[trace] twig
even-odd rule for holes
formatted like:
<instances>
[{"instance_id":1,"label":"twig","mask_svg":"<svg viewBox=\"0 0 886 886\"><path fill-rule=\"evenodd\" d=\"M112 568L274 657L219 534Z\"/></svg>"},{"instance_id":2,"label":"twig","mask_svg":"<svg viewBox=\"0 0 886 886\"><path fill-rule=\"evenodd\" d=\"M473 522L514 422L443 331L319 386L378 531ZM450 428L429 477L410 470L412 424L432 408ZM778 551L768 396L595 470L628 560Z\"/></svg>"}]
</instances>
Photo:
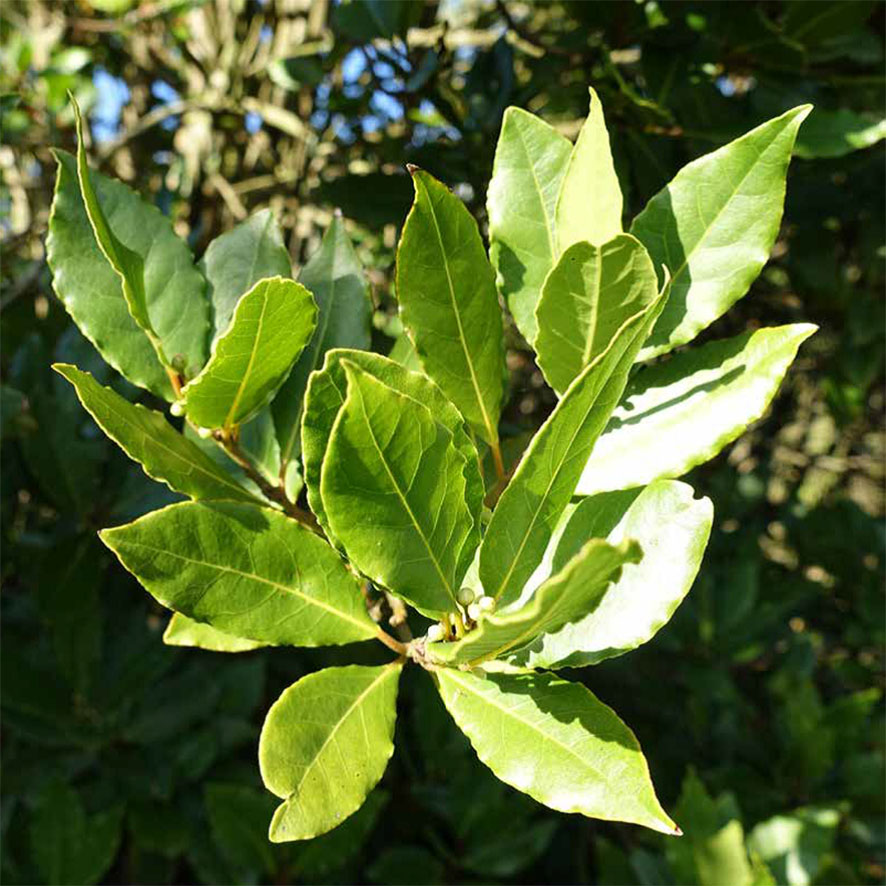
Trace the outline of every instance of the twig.
<instances>
[{"instance_id":1,"label":"twig","mask_svg":"<svg viewBox=\"0 0 886 886\"><path fill-rule=\"evenodd\" d=\"M247 475L259 488L265 497L281 506L286 514L320 536L325 538L325 534L313 514L300 508L287 497L285 491L282 487L271 484L264 477L254 466L240 447L235 435L222 429L215 431L213 436L222 446L230 457L245 471Z\"/></svg>"},{"instance_id":2,"label":"twig","mask_svg":"<svg viewBox=\"0 0 886 886\"><path fill-rule=\"evenodd\" d=\"M391 636L379 626L377 629L377 638L385 645L400 656L407 656L409 649L407 645L397 640Z\"/></svg>"}]
</instances>

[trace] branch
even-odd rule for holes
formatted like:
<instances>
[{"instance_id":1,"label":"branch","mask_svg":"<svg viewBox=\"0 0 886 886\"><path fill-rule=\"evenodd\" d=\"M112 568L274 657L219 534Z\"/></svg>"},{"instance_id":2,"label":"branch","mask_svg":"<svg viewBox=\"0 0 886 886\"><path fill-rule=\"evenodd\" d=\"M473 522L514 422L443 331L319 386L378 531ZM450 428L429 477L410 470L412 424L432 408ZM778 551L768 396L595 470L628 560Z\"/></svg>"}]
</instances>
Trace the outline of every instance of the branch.
<instances>
[{"instance_id":1,"label":"branch","mask_svg":"<svg viewBox=\"0 0 886 886\"><path fill-rule=\"evenodd\" d=\"M299 507L288 498L283 488L272 484L258 471L240 447L238 442L232 434L221 429L214 432L213 437L219 442L230 457L244 470L247 475L259 488L265 497L281 506L286 514L325 539L325 534L313 514Z\"/></svg>"}]
</instances>

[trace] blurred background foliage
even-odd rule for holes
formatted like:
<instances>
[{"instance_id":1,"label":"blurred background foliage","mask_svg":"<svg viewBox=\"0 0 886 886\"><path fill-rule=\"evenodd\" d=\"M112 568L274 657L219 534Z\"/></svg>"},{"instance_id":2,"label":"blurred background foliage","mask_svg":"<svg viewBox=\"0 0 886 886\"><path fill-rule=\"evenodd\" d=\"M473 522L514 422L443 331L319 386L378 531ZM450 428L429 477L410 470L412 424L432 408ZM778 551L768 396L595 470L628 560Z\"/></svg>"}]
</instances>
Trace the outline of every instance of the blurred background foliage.
<instances>
[{"instance_id":1,"label":"blurred background foliage","mask_svg":"<svg viewBox=\"0 0 886 886\"><path fill-rule=\"evenodd\" d=\"M884 878L884 329L884 4L875 2L493 2L489 0L4 0L0 13L2 328L2 880L7 883L367 883L832 884L881 883ZM547 811L494 779L477 760L419 674L407 674L393 764L365 807L337 830L308 844L270 845L265 838L273 799L262 790L254 760L260 723L271 700L299 675L353 652L274 650L227 656L161 645L166 617L96 542L95 529L132 518L172 499L100 435L66 384L47 369L52 359L73 362L107 380L111 372L71 324L52 292L43 246L55 174L50 147L75 145L68 89L88 112L93 162L159 205L198 255L212 238L262 207L280 218L296 268L311 254L336 206L342 210L371 282L376 348L387 353L400 333L391 283L396 239L412 198L405 162L420 164L451 185L485 226L484 198L502 114L508 104L523 105L573 137L586 112L588 83L602 95L628 211L633 215L686 162L799 102L814 102L791 167L783 228L769 264L746 298L704 335L715 339L760 325L807 320L820 323L767 418L689 481L716 504L716 525L701 576L670 626L634 655L575 674L620 711L642 742L661 796L687 834L682 840ZM508 328L512 396L504 427L515 449L554 403L522 339Z\"/></svg>"}]
</instances>

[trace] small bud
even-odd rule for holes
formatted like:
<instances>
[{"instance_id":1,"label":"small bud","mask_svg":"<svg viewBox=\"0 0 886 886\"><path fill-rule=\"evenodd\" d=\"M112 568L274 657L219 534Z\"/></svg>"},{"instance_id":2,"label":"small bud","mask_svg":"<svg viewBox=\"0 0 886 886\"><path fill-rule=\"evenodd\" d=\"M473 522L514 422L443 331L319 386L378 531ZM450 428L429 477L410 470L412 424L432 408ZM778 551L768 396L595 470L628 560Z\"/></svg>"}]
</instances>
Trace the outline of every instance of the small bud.
<instances>
[{"instance_id":1,"label":"small bud","mask_svg":"<svg viewBox=\"0 0 886 886\"><path fill-rule=\"evenodd\" d=\"M174 401L170 407L170 411L173 416L179 417L184 415L184 404L180 401Z\"/></svg>"},{"instance_id":2,"label":"small bud","mask_svg":"<svg viewBox=\"0 0 886 886\"><path fill-rule=\"evenodd\" d=\"M479 598L477 604L482 611L486 613L493 612L496 606L496 601L493 597L484 595Z\"/></svg>"},{"instance_id":3,"label":"small bud","mask_svg":"<svg viewBox=\"0 0 886 886\"><path fill-rule=\"evenodd\" d=\"M470 588L465 586L460 589L457 594L457 601L463 606L467 606L473 602L475 598L475 592Z\"/></svg>"},{"instance_id":4,"label":"small bud","mask_svg":"<svg viewBox=\"0 0 886 886\"><path fill-rule=\"evenodd\" d=\"M203 439L209 439L212 435L212 429L203 427L198 427L197 430L198 436Z\"/></svg>"},{"instance_id":5,"label":"small bud","mask_svg":"<svg viewBox=\"0 0 886 886\"><path fill-rule=\"evenodd\" d=\"M439 623L435 623L428 628L427 635L427 642L438 642L444 638L445 634L443 626Z\"/></svg>"},{"instance_id":6,"label":"small bud","mask_svg":"<svg viewBox=\"0 0 886 886\"><path fill-rule=\"evenodd\" d=\"M470 619L477 621L480 617L481 613L481 609L477 603L471 603L468 607L467 611Z\"/></svg>"}]
</instances>

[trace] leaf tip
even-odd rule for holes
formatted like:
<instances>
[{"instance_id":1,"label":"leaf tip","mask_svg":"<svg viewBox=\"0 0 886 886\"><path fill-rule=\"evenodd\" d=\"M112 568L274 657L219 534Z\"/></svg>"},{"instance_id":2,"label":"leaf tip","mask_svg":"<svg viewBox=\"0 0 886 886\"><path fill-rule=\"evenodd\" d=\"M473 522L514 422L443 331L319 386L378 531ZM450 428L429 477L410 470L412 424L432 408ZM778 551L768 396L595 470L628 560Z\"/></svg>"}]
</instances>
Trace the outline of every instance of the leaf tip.
<instances>
[{"instance_id":1,"label":"leaf tip","mask_svg":"<svg viewBox=\"0 0 886 886\"><path fill-rule=\"evenodd\" d=\"M420 167L416 165L411 163L407 163L406 168L411 176L415 176L418 172L422 171Z\"/></svg>"}]
</instances>

